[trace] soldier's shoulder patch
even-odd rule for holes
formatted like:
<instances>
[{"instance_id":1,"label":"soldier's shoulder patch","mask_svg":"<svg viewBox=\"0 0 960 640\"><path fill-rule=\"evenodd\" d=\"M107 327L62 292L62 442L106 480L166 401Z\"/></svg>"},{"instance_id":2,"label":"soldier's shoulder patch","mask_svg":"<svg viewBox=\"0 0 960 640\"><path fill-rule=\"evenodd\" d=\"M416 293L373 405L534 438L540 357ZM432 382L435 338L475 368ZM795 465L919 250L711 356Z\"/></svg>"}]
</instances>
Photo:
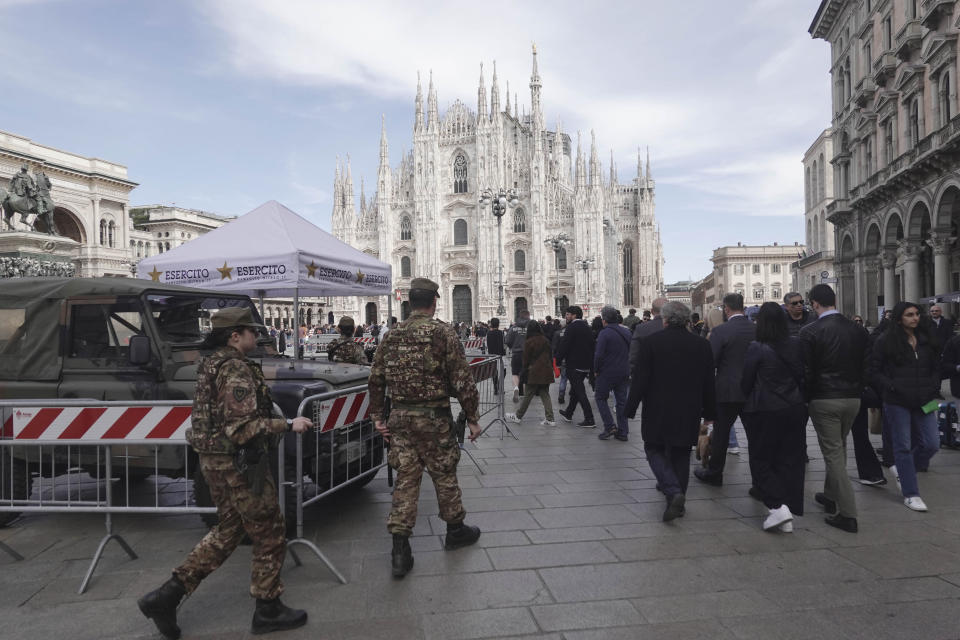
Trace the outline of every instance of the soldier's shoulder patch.
<instances>
[{"instance_id":1,"label":"soldier's shoulder patch","mask_svg":"<svg viewBox=\"0 0 960 640\"><path fill-rule=\"evenodd\" d=\"M250 389L246 387L242 386L235 386L232 391L234 399L238 402L242 402L250 393Z\"/></svg>"}]
</instances>

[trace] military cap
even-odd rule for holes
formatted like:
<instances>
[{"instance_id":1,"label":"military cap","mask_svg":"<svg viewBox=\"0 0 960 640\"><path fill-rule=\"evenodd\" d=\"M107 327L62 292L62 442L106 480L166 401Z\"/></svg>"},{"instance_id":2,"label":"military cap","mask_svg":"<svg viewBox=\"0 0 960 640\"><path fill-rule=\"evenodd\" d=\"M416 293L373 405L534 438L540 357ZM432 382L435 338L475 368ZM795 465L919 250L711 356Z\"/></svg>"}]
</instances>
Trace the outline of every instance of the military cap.
<instances>
[{"instance_id":1,"label":"military cap","mask_svg":"<svg viewBox=\"0 0 960 640\"><path fill-rule=\"evenodd\" d=\"M419 277L413 279L411 282L411 290L415 289L419 289L431 291L434 293L435 297L440 298L438 291L440 289L438 284L426 278Z\"/></svg>"},{"instance_id":2,"label":"military cap","mask_svg":"<svg viewBox=\"0 0 960 640\"><path fill-rule=\"evenodd\" d=\"M240 327L247 327L260 328L265 325L255 322L251 310L245 307L229 307L221 310L212 316L211 321L213 329L218 329Z\"/></svg>"},{"instance_id":3,"label":"military cap","mask_svg":"<svg viewBox=\"0 0 960 640\"><path fill-rule=\"evenodd\" d=\"M355 328L355 322L352 317L348 316L342 316L338 323L338 327L345 328L343 327Z\"/></svg>"}]
</instances>

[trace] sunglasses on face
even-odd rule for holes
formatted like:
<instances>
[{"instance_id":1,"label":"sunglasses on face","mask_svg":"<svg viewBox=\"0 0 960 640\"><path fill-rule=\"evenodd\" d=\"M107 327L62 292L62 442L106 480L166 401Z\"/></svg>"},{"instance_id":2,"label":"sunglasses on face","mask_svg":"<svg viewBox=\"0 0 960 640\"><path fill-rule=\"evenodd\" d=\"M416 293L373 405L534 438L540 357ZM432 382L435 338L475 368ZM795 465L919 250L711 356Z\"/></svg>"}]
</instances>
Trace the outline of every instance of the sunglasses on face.
<instances>
[{"instance_id":1,"label":"sunglasses on face","mask_svg":"<svg viewBox=\"0 0 960 640\"><path fill-rule=\"evenodd\" d=\"M794 300L789 302L788 304L791 305L802 305L804 301L802 300L804 299L800 299L798 300Z\"/></svg>"}]
</instances>

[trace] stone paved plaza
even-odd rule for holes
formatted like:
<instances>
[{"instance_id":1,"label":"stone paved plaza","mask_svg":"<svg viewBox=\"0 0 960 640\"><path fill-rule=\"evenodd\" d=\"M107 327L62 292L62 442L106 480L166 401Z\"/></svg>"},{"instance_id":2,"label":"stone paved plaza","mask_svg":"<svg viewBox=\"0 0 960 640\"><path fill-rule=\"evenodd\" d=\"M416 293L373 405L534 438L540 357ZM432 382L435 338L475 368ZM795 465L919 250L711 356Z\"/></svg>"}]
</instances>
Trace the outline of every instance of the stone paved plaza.
<instances>
[{"instance_id":1,"label":"stone paved plaza","mask_svg":"<svg viewBox=\"0 0 960 640\"><path fill-rule=\"evenodd\" d=\"M445 553L432 485L425 479L419 519L412 543L417 564L402 582L390 578L390 540L384 525L391 498L384 473L365 488L336 497L307 512L306 532L350 580L343 586L315 559L304 553L305 567L285 566L286 602L309 610L308 626L276 638L330 638L437 639L513 637L575 640L653 638L867 638L960 639L960 452L942 450L919 482L930 513L913 513L903 506L892 481L881 489L854 484L860 511L860 534L852 535L827 526L812 496L822 485L823 465L811 428L805 516L796 520L794 534L766 533L759 528L763 506L748 497L747 455L730 456L723 488L705 487L692 478L685 518L666 524L660 522L664 503L645 460L637 422L629 443L597 440L596 432L561 423L557 428L540 427L537 401L523 423L514 428L520 439L499 439L495 428L470 450L485 471L482 476L465 456L459 469L469 521L484 530L477 546ZM0 539L27 557L16 563L0 553L0 613L4 640L47 638L160 638L136 607L135 598L162 582L204 532L199 517L117 516L115 525L141 557L132 561L111 543L85 596L75 593L103 531L103 517L71 514L24 517L0 533ZM246 591L250 551L244 546L180 608L184 638L247 638L253 604Z\"/></svg>"}]
</instances>

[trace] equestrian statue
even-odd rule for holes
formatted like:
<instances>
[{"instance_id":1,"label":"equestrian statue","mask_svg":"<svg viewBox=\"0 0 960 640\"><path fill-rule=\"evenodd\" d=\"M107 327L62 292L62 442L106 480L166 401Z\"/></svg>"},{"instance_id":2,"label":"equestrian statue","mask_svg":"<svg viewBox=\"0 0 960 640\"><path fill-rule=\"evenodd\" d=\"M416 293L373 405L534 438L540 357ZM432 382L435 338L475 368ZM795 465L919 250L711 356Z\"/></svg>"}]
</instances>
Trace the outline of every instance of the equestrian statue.
<instances>
[{"instance_id":1,"label":"equestrian statue","mask_svg":"<svg viewBox=\"0 0 960 640\"><path fill-rule=\"evenodd\" d=\"M16 213L20 213L20 222L28 223L29 214L37 214L30 228L35 231L37 221L43 219L46 225L47 233L51 235L60 235L54 220L54 210L55 206L50 196L51 182L42 169L36 170L33 176L28 174L28 166L23 164L19 172L11 179L9 192L0 187L0 204L3 210L4 220L10 229L15 229L12 219Z\"/></svg>"}]
</instances>

